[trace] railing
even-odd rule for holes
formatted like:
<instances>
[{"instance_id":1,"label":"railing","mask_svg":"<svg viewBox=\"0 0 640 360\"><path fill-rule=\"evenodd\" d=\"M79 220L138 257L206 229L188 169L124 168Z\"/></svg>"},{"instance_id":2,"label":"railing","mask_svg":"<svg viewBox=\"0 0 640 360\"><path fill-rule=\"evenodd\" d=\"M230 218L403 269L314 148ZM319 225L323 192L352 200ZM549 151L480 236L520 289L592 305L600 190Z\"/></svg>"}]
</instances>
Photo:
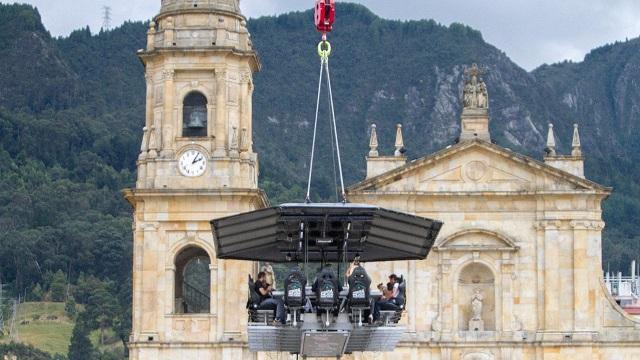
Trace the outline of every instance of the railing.
<instances>
[{"instance_id":1,"label":"railing","mask_svg":"<svg viewBox=\"0 0 640 360\"><path fill-rule=\"evenodd\" d=\"M208 313L210 310L210 295L202 291L196 287L184 281L184 313Z\"/></svg>"}]
</instances>

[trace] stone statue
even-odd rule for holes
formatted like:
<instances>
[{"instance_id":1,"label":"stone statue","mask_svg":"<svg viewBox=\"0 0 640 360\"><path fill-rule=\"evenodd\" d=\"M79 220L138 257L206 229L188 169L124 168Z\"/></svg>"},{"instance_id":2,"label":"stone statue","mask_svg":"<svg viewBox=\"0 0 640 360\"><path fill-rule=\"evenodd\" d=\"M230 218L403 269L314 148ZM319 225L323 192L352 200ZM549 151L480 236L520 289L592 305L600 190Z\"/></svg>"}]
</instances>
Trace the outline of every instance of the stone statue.
<instances>
[{"instance_id":1,"label":"stone statue","mask_svg":"<svg viewBox=\"0 0 640 360\"><path fill-rule=\"evenodd\" d=\"M476 289L473 297L471 302L472 312L472 319L474 320L478 320L482 319L482 313L484 296L481 293L480 289Z\"/></svg>"},{"instance_id":2,"label":"stone statue","mask_svg":"<svg viewBox=\"0 0 640 360\"><path fill-rule=\"evenodd\" d=\"M469 330L474 331L484 331L484 322L482 319L483 304L484 298L482 294L480 289L476 289L473 296L471 300L471 318L469 322Z\"/></svg>"},{"instance_id":3,"label":"stone statue","mask_svg":"<svg viewBox=\"0 0 640 360\"><path fill-rule=\"evenodd\" d=\"M465 82L463 96L463 100L464 108L472 108L487 109L489 101L487 87L480 75L484 73L476 64L473 64L471 68L465 71Z\"/></svg>"}]
</instances>

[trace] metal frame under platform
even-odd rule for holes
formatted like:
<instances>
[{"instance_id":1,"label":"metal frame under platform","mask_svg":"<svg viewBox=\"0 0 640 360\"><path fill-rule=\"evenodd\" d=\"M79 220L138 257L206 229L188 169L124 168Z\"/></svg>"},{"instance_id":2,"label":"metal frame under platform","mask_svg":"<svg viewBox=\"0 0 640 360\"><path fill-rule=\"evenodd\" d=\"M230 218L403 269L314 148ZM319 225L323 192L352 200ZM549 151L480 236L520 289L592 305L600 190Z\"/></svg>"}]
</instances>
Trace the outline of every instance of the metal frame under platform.
<instances>
[{"instance_id":1,"label":"metal frame under platform","mask_svg":"<svg viewBox=\"0 0 640 360\"><path fill-rule=\"evenodd\" d=\"M248 326L249 349L253 352L287 352L307 357L337 357L345 353L362 352L393 352L405 333L405 328L401 326L366 326L338 329L306 329L302 327L274 326L267 326L253 323Z\"/></svg>"}]
</instances>

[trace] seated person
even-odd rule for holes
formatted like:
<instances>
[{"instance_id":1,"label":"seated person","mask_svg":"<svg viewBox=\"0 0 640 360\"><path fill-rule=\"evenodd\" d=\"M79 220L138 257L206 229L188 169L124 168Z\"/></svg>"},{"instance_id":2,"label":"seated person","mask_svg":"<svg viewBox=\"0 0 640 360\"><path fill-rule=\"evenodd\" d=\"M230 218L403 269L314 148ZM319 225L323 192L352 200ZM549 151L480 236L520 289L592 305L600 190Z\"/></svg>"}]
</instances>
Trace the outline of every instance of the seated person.
<instances>
[{"instance_id":1,"label":"seated person","mask_svg":"<svg viewBox=\"0 0 640 360\"><path fill-rule=\"evenodd\" d=\"M382 292L381 298L373 304L371 312L370 319L374 322L379 320L380 315L380 311L387 309L394 310L398 308L398 304L396 303L396 299L399 295L399 288L398 277L394 274L389 275L389 283L384 287L382 283L378 285L378 289Z\"/></svg>"},{"instance_id":2,"label":"seated person","mask_svg":"<svg viewBox=\"0 0 640 360\"><path fill-rule=\"evenodd\" d=\"M360 262L359 257L356 257L349 267L345 273L345 277L348 279L352 274L355 269L361 266Z\"/></svg>"},{"instance_id":3,"label":"seated person","mask_svg":"<svg viewBox=\"0 0 640 360\"><path fill-rule=\"evenodd\" d=\"M257 279L255 282L255 290L260 297L260 306L271 305L276 305L276 308L274 324L278 323L285 324L286 322L283 300L274 298L271 293L273 289L272 285L267 282L266 279L267 274L262 271L257 274Z\"/></svg>"}]
</instances>

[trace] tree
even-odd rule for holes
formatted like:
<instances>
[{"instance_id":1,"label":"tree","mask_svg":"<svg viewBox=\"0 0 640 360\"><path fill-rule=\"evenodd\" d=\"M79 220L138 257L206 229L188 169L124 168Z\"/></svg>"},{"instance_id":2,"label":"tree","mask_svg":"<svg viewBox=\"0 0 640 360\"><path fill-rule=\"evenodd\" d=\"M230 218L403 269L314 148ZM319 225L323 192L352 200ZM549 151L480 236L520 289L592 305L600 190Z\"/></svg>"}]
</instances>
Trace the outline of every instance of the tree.
<instances>
[{"instance_id":1,"label":"tree","mask_svg":"<svg viewBox=\"0 0 640 360\"><path fill-rule=\"evenodd\" d=\"M65 274L59 269L54 275L50 288L51 297L52 301L57 302L61 302L65 300L66 294L67 282Z\"/></svg>"},{"instance_id":2,"label":"tree","mask_svg":"<svg viewBox=\"0 0 640 360\"><path fill-rule=\"evenodd\" d=\"M69 360L86 360L92 358L94 351L93 346L89 338L90 329L83 313L81 314L78 319L74 327L69 348L69 352L68 356Z\"/></svg>"},{"instance_id":3,"label":"tree","mask_svg":"<svg viewBox=\"0 0 640 360\"><path fill-rule=\"evenodd\" d=\"M65 312L70 319L74 319L77 314L76 303L73 297L74 296L69 296L66 301L65 304Z\"/></svg>"},{"instance_id":4,"label":"tree","mask_svg":"<svg viewBox=\"0 0 640 360\"><path fill-rule=\"evenodd\" d=\"M40 284L38 282L32 291L33 300L38 301L42 301L44 296L44 293Z\"/></svg>"}]
</instances>

